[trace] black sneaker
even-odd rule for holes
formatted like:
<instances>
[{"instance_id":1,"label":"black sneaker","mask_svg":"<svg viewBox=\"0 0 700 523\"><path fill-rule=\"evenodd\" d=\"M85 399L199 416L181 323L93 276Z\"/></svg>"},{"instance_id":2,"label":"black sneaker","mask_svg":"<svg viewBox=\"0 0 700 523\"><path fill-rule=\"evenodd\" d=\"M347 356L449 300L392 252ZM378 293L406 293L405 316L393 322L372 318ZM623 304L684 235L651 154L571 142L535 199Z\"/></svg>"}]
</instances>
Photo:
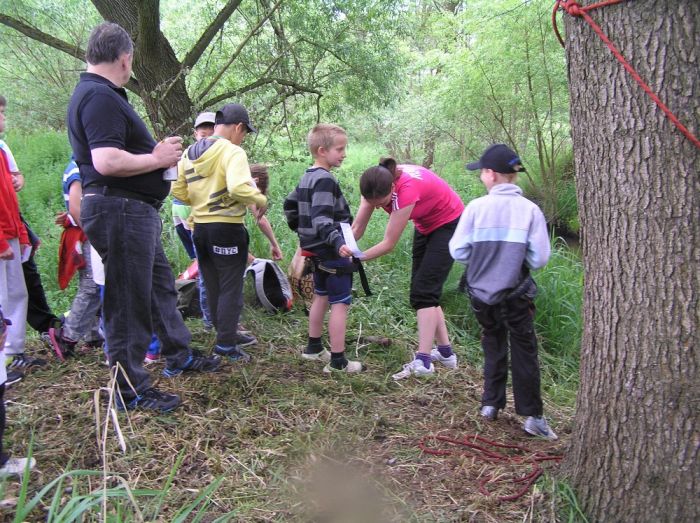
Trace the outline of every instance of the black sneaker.
<instances>
[{"instance_id":1,"label":"black sneaker","mask_svg":"<svg viewBox=\"0 0 700 523\"><path fill-rule=\"evenodd\" d=\"M53 327L48 330L51 346L60 361L65 361L65 359L74 355L74 353L76 342L71 340L66 339L63 335L63 328L53 328Z\"/></svg>"},{"instance_id":2,"label":"black sneaker","mask_svg":"<svg viewBox=\"0 0 700 523\"><path fill-rule=\"evenodd\" d=\"M237 347L241 348L257 344L257 339L250 334L245 332L239 331L237 334Z\"/></svg>"},{"instance_id":3,"label":"black sneaker","mask_svg":"<svg viewBox=\"0 0 700 523\"><path fill-rule=\"evenodd\" d=\"M20 370L24 371L32 367L38 367L43 366L47 363L45 360L28 356L25 354L15 354L11 356L11 362L7 365L7 369Z\"/></svg>"},{"instance_id":4,"label":"black sneaker","mask_svg":"<svg viewBox=\"0 0 700 523\"><path fill-rule=\"evenodd\" d=\"M152 410L165 413L174 410L182 403L178 395L160 391L155 388L149 388L141 394L132 399L127 401L125 406L118 395L116 398L116 403L117 409L121 411L128 410L139 409Z\"/></svg>"},{"instance_id":5,"label":"black sneaker","mask_svg":"<svg viewBox=\"0 0 700 523\"><path fill-rule=\"evenodd\" d=\"M238 345L230 346L226 346L216 345L214 349L214 353L226 357L232 361L239 361L245 363L251 359L250 355L241 349Z\"/></svg>"},{"instance_id":6,"label":"black sneaker","mask_svg":"<svg viewBox=\"0 0 700 523\"><path fill-rule=\"evenodd\" d=\"M188 359L182 367L176 367L166 366L163 372L163 376L170 378L177 376L185 372L215 372L219 368L221 361L218 356L205 356L200 351L193 349L191 354Z\"/></svg>"},{"instance_id":7,"label":"black sneaker","mask_svg":"<svg viewBox=\"0 0 700 523\"><path fill-rule=\"evenodd\" d=\"M24 376L22 373L16 370L7 369L6 373L7 377L5 383L6 386L9 386L22 380Z\"/></svg>"}]
</instances>

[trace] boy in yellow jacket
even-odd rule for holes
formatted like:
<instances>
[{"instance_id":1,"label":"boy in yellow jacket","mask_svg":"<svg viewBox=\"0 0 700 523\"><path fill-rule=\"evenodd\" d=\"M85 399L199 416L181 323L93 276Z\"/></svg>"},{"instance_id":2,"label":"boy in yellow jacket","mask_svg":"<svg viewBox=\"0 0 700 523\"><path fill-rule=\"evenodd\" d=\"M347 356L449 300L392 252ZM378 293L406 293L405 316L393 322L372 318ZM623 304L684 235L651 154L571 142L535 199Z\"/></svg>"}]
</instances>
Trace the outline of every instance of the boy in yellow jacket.
<instances>
[{"instance_id":1,"label":"boy in yellow jacket","mask_svg":"<svg viewBox=\"0 0 700 523\"><path fill-rule=\"evenodd\" d=\"M246 360L250 357L240 348L237 327L243 304L243 278L248 252L248 234L244 222L248 206L253 203L256 207L258 220L266 211L267 199L256 187L252 179L246 153L240 146L247 134L257 130L251 125L247 110L241 104L228 104L216 113L214 134L190 146L183 154L178 166L178 178L172 188L173 196L192 207L191 214L194 224L193 241L198 255L199 267L204 279L212 318L217 334L214 352L234 360Z\"/></svg>"}]
</instances>

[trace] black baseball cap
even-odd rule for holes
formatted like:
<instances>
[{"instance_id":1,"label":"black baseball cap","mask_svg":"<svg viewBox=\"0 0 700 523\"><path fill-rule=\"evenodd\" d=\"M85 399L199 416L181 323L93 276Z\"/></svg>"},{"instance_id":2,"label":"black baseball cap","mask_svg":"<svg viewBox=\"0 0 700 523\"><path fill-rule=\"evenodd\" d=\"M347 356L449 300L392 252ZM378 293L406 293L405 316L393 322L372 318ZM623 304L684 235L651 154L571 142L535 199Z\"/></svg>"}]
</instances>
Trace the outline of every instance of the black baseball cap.
<instances>
[{"instance_id":1,"label":"black baseball cap","mask_svg":"<svg viewBox=\"0 0 700 523\"><path fill-rule=\"evenodd\" d=\"M506 174L521 172L525 171L520 159L514 151L504 144L493 144L486 149L478 161L466 165L466 170L479 170L483 168L490 169L496 172Z\"/></svg>"},{"instance_id":2,"label":"black baseball cap","mask_svg":"<svg viewBox=\"0 0 700 523\"><path fill-rule=\"evenodd\" d=\"M249 115L246 109L243 105L233 103L224 105L221 109L216 112L215 119L215 125L224 124L224 125L233 124L245 123L248 130L248 132L255 133L258 131L251 125Z\"/></svg>"}]
</instances>

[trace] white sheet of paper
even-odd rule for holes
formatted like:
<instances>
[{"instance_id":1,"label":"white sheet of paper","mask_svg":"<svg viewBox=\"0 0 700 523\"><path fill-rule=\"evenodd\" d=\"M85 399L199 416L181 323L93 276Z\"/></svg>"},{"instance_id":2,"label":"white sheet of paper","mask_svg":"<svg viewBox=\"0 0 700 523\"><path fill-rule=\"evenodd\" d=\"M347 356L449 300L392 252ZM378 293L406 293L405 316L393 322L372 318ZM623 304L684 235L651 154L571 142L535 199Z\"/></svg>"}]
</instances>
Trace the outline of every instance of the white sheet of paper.
<instances>
[{"instance_id":1,"label":"white sheet of paper","mask_svg":"<svg viewBox=\"0 0 700 523\"><path fill-rule=\"evenodd\" d=\"M341 229L346 243L352 252L354 257L360 258L364 257L364 253L360 250L353 235L351 225L348 223L340 222Z\"/></svg>"}]
</instances>

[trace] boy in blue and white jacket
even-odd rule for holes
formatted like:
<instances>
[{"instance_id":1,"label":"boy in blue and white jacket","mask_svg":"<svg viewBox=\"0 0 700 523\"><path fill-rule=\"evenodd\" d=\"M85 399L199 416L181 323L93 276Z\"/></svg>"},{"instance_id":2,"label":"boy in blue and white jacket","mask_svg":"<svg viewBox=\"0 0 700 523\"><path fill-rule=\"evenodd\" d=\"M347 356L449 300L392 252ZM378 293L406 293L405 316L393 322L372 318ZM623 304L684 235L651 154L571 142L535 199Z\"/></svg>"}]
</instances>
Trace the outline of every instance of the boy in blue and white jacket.
<instances>
[{"instance_id":1,"label":"boy in blue and white jacket","mask_svg":"<svg viewBox=\"0 0 700 523\"><path fill-rule=\"evenodd\" d=\"M535 310L533 301L537 288L529 272L544 266L548 261L551 250L545 219L538 206L522 196L522 190L514 184L517 173L524 170L516 153L503 144L495 144L486 149L479 161L467 165L468 170L480 170L480 178L488 190L488 195L474 200L466 207L449 245L450 252L455 260L466 265L466 283L475 315L482 328L482 347L485 359L481 416L495 421L499 410L505 408L509 339L513 391L516 414L527 417L523 427L528 433L550 439L558 439L544 418L540 387L540 373L533 319Z\"/></svg>"}]
</instances>

